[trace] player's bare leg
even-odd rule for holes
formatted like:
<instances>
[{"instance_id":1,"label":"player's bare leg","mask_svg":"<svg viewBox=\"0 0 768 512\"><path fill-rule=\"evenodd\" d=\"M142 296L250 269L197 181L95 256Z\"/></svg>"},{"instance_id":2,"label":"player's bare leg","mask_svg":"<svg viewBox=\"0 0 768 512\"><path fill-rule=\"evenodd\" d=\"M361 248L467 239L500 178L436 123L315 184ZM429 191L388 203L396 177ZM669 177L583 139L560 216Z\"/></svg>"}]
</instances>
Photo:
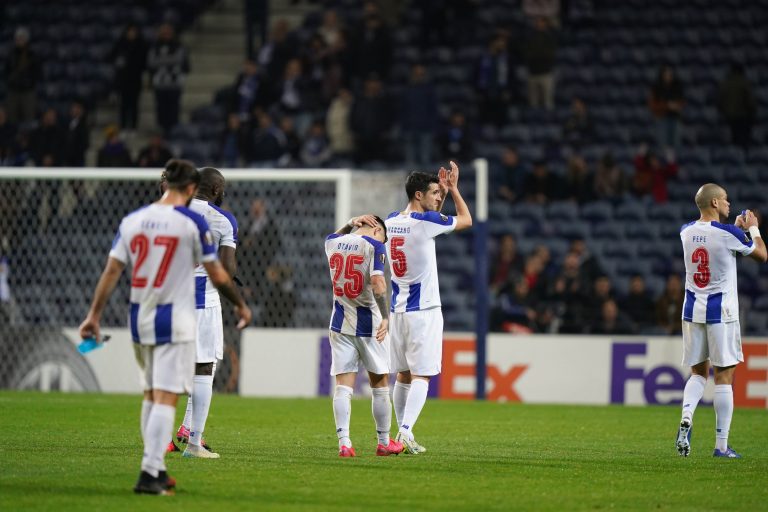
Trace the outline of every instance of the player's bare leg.
<instances>
[{"instance_id":1,"label":"player's bare leg","mask_svg":"<svg viewBox=\"0 0 768 512\"><path fill-rule=\"evenodd\" d=\"M734 458L741 458L741 456L728 445L728 439L733 410L734 409L732 383L736 366L722 367L718 367L714 366L715 382L715 392L713 405L716 413L716 444L713 456L717 457Z\"/></svg>"},{"instance_id":2,"label":"player's bare leg","mask_svg":"<svg viewBox=\"0 0 768 512\"><path fill-rule=\"evenodd\" d=\"M389 393L388 375L384 374L381 375L368 372L372 393L372 412L376 426L378 444L375 453L379 456L397 455L403 451L403 446L400 442L390 439L390 434L392 411Z\"/></svg>"},{"instance_id":3,"label":"player's bare leg","mask_svg":"<svg viewBox=\"0 0 768 512\"><path fill-rule=\"evenodd\" d=\"M426 402L430 378L429 376L423 376L413 375L409 373L410 383L410 389L408 393L397 438L397 441L402 442L405 447L405 451L412 454L416 454L426 452L426 449L415 441L413 434L413 428Z\"/></svg>"},{"instance_id":4,"label":"player's bare leg","mask_svg":"<svg viewBox=\"0 0 768 512\"><path fill-rule=\"evenodd\" d=\"M355 452L350 437L349 427L351 416L351 399L353 392L355 379L357 374L354 372L350 372L337 375L333 401L333 408L336 425L336 429L339 445L339 457L355 457Z\"/></svg>"},{"instance_id":5,"label":"player's bare leg","mask_svg":"<svg viewBox=\"0 0 768 512\"><path fill-rule=\"evenodd\" d=\"M165 449L167 440L172 435L177 399L177 394L161 390L152 390L151 395L153 399L153 404L149 413L144 433L144 452L139 479L134 489L135 493L158 494L168 494L171 487L164 462Z\"/></svg>"},{"instance_id":6,"label":"player's bare leg","mask_svg":"<svg viewBox=\"0 0 768 512\"><path fill-rule=\"evenodd\" d=\"M687 382L684 390L682 414L676 442L676 447L680 455L687 457L690 453L690 443L694 413L703 395L709 371L709 362L705 361L691 367L691 376Z\"/></svg>"},{"instance_id":7,"label":"player's bare leg","mask_svg":"<svg viewBox=\"0 0 768 512\"><path fill-rule=\"evenodd\" d=\"M195 375L193 381L193 391L189 399L192 404L192 410L187 449L183 452L185 457L204 458L219 458L220 454L212 452L204 443L203 434L210 407L212 392L215 363L196 363Z\"/></svg>"}]
</instances>

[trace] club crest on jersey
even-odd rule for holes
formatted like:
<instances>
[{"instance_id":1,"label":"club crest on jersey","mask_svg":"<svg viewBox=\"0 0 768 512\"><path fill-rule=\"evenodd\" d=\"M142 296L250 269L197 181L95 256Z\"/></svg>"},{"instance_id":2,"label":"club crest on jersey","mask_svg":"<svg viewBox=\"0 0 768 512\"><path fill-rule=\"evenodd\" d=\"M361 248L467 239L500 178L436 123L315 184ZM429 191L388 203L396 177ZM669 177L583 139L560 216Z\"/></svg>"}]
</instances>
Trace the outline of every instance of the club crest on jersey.
<instances>
[{"instance_id":1,"label":"club crest on jersey","mask_svg":"<svg viewBox=\"0 0 768 512\"><path fill-rule=\"evenodd\" d=\"M384 264L386 259L385 255L385 254L383 253L379 254L380 263Z\"/></svg>"},{"instance_id":2,"label":"club crest on jersey","mask_svg":"<svg viewBox=\"0 0 768 512\"><path fill-rule=\"evenodd\" d=\"M446 215L442 214L440 214L441 219L443 222L447 222L448 221L448 217Z\"/></svg>"}]
</instances>

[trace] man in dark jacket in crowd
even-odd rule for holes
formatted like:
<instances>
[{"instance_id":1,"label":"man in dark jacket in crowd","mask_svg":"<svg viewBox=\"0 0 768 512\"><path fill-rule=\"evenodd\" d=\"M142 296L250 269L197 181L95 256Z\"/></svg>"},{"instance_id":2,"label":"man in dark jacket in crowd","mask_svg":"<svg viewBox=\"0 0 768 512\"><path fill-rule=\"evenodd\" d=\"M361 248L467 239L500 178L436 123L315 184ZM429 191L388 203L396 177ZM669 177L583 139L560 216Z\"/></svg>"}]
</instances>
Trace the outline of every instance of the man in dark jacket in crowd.
<instances>
[{"instance_id":1,"label":"man in dark jacket in crowd","mask_svg":"<svg viewBox=\"0 0 768 512\"><path fill-rule=\"evenodd\" d=\"M157 122L164 131L165 137L169 136L172 129L178 124L182 91L185 77L189 70L189 63L187 51L176 38L174 28L167 23L160 26L157 41L149 51L148 60L148 68L151 74L152 84L155 94L155 103Z\"/></svg>"},{"instance_id":2,"label":"man in dark jacket in crowd","mask_svg":"<svg viewBox=\"0 0 768 512\"><path fill-rule=\"evenodd\" d=\"M40 62L29 46L30 33L25 27L20 27L15 31L14 40L15 44L7 60L5 70L5 76L7 92L8 119L13 124L20 124L34 120L36 105L36 87L41 75L41 67Z\"/></svg>"},{"instance_id":3,"label":"man in dark jacket in crowd","mask_svg":"<svg viewBox=\"0 0 768 512\"><path fill-rule=\"evenodd\" d=\"M753 125L757 115L757 104L752 85L746 77L743 64L733 63L728 75L719 86L718 107L722 117L728 125L731 133L731 142L744 148L748 148L751 142Z\"/></svg>"},{"instance_id":4,"label":"man in dark jacket in crowd","mask_svg":"<svg viewBox=\"0 0 768 512\"><path fill-rule=\"evenodd\" d=\"M549 26L547 18L537 18L534 26L535 30L531 33L524 43L523 54L528 73L528 96L530 106L552 110L554 106L555 89L554 82L554 71L557 49L557 40L556 36Z\"/></svg>"}]
</instances>

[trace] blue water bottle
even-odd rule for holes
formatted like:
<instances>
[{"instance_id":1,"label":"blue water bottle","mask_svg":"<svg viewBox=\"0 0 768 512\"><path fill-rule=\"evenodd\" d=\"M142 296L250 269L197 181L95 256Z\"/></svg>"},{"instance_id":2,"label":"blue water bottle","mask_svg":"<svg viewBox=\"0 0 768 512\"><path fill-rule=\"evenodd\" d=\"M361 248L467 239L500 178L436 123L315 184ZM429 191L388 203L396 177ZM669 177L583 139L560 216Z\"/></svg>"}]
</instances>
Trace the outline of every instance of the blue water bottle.
<instances>
[{"instance_id":1,"label":"blue water bottle","mask_svg":"<svg viewBox=\"0 0 768 512\"><path fill-rule=\"evenodd\" d=\"M78 346L78 350L81 354L85 354L94 350L102 347L104 343L110 339L110 335L105 335L101 342L97 341L94 337L84 338Z\"/></svg>"}]
</instances>

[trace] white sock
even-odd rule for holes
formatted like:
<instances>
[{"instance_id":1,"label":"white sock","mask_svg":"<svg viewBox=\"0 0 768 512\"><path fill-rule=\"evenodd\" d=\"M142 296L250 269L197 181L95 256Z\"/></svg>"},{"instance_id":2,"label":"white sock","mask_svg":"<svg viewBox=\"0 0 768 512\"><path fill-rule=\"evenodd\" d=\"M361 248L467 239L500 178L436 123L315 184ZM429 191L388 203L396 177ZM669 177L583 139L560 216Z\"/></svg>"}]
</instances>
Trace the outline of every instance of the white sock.
<instances>
[{"instance_id":1,"label":"white sock","mask_svg":"<svg viewBox=\"0 0 768 512\"><path fill-rule=\"evenodd\" d=\"M182 426L188 430L191 430L191 426L193 411L193 399L191 393L188 397L186 409L184 418L182 424ZM194 392L194 386L193 389Z\"/></svg>"},{"instance_id":2,"label":"white sock","mask_svg":"<svg viewBox=\"0 0 768 512\"><path fill-rule=\"evenodd\" d=\"M733 412L733 393L732 386L727 384L715 385L714 406L716 414L716 449L723 451L727 451L729 431Z\"/></svg>"},{"instance_id":3,"label":"white sock","mask_svg":"<svg viewBox=\"0 0 768 512\"><path fill-rule=\"evenodd\" d=\"M411 388L405 406L400 432L409 437L413 437L412 431L426 401L428 390L428 381L421 379L414 379L411 383Z\"/></svg>"},{"instance_id":4,"label":"white sock","mask_svg":"<svg viewBox=\"0 0 768 512\"><path fill-rule=\"evenodd\" d=\"M398 427L402 425L402 421L405 409L407 398L412 385L396 381L394 387L392 400L394 404L396 419Z\"/></svg>"},{"instance_id":5,"label":"white sock","mask_svg":"<svg viewBox=\"0 0 768 512\"><path fill-rule=\"evenodd\" d=\"M683 399L682 417L681 421L687 421L692 424L692 419L697 406L703 395L706 383L706 378L700 375L692 374L685 385Z\"/></svg>"},{"instance_id":6,"label":"white sock","mask_svg":"<svg viewBox=\"0 0 768 512\"><path fill-rule=\"evenodd\" d=\"M381 388L372 388L372 411L376 426L378 443L387 446L389 446L392 410L388 386Z\"/></svg>"},{"instance_id":7,"label":"white sock","mask_svg":"<svg viewBox=\"0 0 768 512\"><path fill-rule=\"evenodd\" d=\"M209 411L212 395L213 375L195 375L193 381L193 392L189 399L192 404L192 420L190 429L189 444L200 446Z\"/></svg>"},{"instance_id":8,"label":"white sock","mask_svg":"<svg viewBox=\"0 0 768 512\"><path fill-rule=\"evenodd\" d=\"M352 445L349 435L349 429L351 414L351 399L353 392L353 388L341 385L336 385L333 400L333 408L336 425L336 431L339 442L339 449L343 446L351 447Z\"/></svg>"},{"instance_id":9,"label":"white sock","mask_svg":"<svg viewBox=\"0 0 768 512\"><path fill-rule=\"evenodd\" d=\"M140 424L142 439L145 443L146 441L145 434L147 423L151 410L153 406L153 402L149 400L144 399L142 402L142 407L141 411Z\"/></svg>"},{"instance_id":10,"label":"white sock","mask_svg":"<svg viewBox=\"0 0 768 512\"><path fill-rule=\"evenodd\" d=\"M175 417L175 408L169 405L155 403L152 407L149 415L145 432L145 443L141 469L156 477L159 471L165 470L164 458L165 454L165 450L172 433Z\"/></svg>"}]
</instances>

